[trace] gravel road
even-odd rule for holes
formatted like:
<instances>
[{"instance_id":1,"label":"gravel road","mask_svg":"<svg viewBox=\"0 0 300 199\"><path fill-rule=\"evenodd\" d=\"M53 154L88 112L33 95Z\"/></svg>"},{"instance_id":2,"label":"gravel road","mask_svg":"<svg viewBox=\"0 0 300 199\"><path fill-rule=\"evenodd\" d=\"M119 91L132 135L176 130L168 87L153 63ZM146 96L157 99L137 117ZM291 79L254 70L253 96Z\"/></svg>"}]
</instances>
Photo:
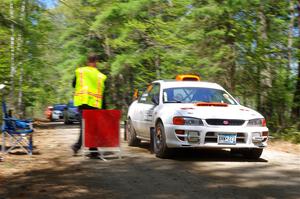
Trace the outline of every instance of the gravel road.
<instances>
[{"instance_id":1,"label":"gravel road","mask_svg":"<svg viewBox=\"0 0 300 199\"><path fill-rule=\"evenodd\" d=\"M78 198L87 199L106 198L135 199L148 198L155 199L164 198L168 199L179 198L183 199L196 198L235 198L239 199L246 198L258 199L263 198L293 199L300 198L300 154L296 152L289 153L278 150L274 146L265 150L261 158L257 161L253 161L237 156L232 157L228 151L186 150L178 151L173 159L159 159L149 152L149 144L144 143L139 147L128 147L126 143L122 142L122 159L114 158L111 153L107 157L108 161L89 159L80 155L73 156L69 146L77 139L78 129L76 125L66 126L61 123L41 124L41 128L37 128L34 137L35 153L31 158L19 152L4 156L4 160L0 164L0 199L25 198Z\"/></svg>"}]
</instances>

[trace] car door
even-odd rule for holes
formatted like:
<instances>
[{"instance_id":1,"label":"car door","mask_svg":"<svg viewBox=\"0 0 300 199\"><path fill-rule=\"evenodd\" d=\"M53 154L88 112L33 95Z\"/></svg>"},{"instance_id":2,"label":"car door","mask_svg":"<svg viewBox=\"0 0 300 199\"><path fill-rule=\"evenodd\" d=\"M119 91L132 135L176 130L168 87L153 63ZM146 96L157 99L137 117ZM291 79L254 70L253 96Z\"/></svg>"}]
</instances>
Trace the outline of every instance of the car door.
<instances>
[{"instance_id":1,"label":"car door","mask_svg":"<svg viewBox=\"0 0 300 199\"><path fill-rule=\"evenodd\" d=\"M148 91L146 90L139 98L137 102L137 103L134 104L133 109L133 114L131 115L131 119L136 132L138 137L141 137L141 134L142 128L144 124L144 117L143 113L144 107L146 104L146 99L148 95Z\"/></svg>"},{"instance_id":2,"label":"car door","mask_svg":"<svg viewBox=\"0 0 300 199\"><path fill-rule=\"evenodd\" d=\"M159 103L160 85L159 83L153 83L151 87L148 92L148 95L146 96L146 100L141 110L141 125L142 123L140 130L141 135L143 138L150 139L150 128L153 124L153 114L157 106L158 105L153 102L153 97L155 97L156 98L158 103Z\"/></svg>"}]
</instances>

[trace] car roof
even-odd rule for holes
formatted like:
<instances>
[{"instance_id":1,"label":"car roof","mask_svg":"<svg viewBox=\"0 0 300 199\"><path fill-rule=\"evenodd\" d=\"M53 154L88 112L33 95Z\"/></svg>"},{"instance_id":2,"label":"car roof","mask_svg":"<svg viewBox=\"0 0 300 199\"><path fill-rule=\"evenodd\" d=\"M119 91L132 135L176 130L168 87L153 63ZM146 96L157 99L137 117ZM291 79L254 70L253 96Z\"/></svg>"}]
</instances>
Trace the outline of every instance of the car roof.
<instances>
[{"instance_id":1,"label":"car roof","mask_svg":"<svg viewBox=\"0 0 300 199\"><path fill-rule=\"evenodd\" d=\"M62 110L68 105L62 104L55 104L53 107L54 110Z\"/></svg>"},{"instance_id":2,"label":"car roof","mask_svg":"<svg viewBox=\"0 0 300 199\"><path fill-rule=\"evenodd\" d=\"M158 83L160 84L162 88L166 88L183 87L197 87L210 88L222 90L226 90L223 87L216 83L207 82L199 81L185 81L167 80L157 80L151 83Z\"/></svg>"}]
</instances>

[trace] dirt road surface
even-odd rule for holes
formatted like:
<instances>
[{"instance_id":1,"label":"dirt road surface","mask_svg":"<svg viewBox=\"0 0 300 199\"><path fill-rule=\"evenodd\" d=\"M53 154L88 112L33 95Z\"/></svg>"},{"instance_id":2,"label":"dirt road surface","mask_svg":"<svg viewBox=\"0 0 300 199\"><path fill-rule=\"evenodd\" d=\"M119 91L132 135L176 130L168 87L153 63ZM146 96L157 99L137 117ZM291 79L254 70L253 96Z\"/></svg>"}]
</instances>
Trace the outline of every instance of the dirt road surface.
<instances>
[{"instance_id":1,"label":"dirt road surface","mask_svg":"<svg viewBox=\"0 0 300 199\"><path fill-rule=\"evenodd\" d=\"M31 157L20 153L5 155L3 160L0 164L0 199L47 198L71 198L94 199L98 198L105 199L123 198L134 199L150 198L157 199L164 198L169 199L178 198L182 199L197 198L218 198L222 199L233 198L241 199L246 198L258 199L263 198L293 199L300 198L300 150L295 145L292 152L284 145L278 149L274 145L264 151L262 158L257 161L248 160L238 156L232 157L228 151L185 150L176 153L176 157L169 159L159 159L149 152L149 145L145 143L140 147L128 147L126 143L122 143L123 159L111 158L107 161L90 159L79 156L73 156L69 146L77 139L79 129L76 125L66 126L61 123L53 123L51 124L43 124L41 128L37 128L34 136L35 154Z\"/></svg>"}]
</instances>

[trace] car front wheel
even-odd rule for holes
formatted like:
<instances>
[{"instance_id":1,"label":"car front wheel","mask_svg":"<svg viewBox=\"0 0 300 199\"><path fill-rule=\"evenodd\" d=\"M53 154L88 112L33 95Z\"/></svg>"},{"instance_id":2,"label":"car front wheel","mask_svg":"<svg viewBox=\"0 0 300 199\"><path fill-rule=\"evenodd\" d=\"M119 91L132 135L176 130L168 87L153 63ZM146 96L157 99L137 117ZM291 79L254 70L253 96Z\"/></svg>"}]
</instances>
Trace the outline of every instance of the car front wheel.
<instances>
[{"instance_id":1,"label":"car front wheel","mask_svg":"<svg viewBox=\"0 0 300 199\"><path fill-rule=\"evenodd\" d=\"M161 158L165 158L169 157L170 153L170 149L167 146L166 141L166 137L164 127L161 121L156 124L155 130L154 141L154 153L157 155L155 156Z\"/></svg>"}]
</instances>

